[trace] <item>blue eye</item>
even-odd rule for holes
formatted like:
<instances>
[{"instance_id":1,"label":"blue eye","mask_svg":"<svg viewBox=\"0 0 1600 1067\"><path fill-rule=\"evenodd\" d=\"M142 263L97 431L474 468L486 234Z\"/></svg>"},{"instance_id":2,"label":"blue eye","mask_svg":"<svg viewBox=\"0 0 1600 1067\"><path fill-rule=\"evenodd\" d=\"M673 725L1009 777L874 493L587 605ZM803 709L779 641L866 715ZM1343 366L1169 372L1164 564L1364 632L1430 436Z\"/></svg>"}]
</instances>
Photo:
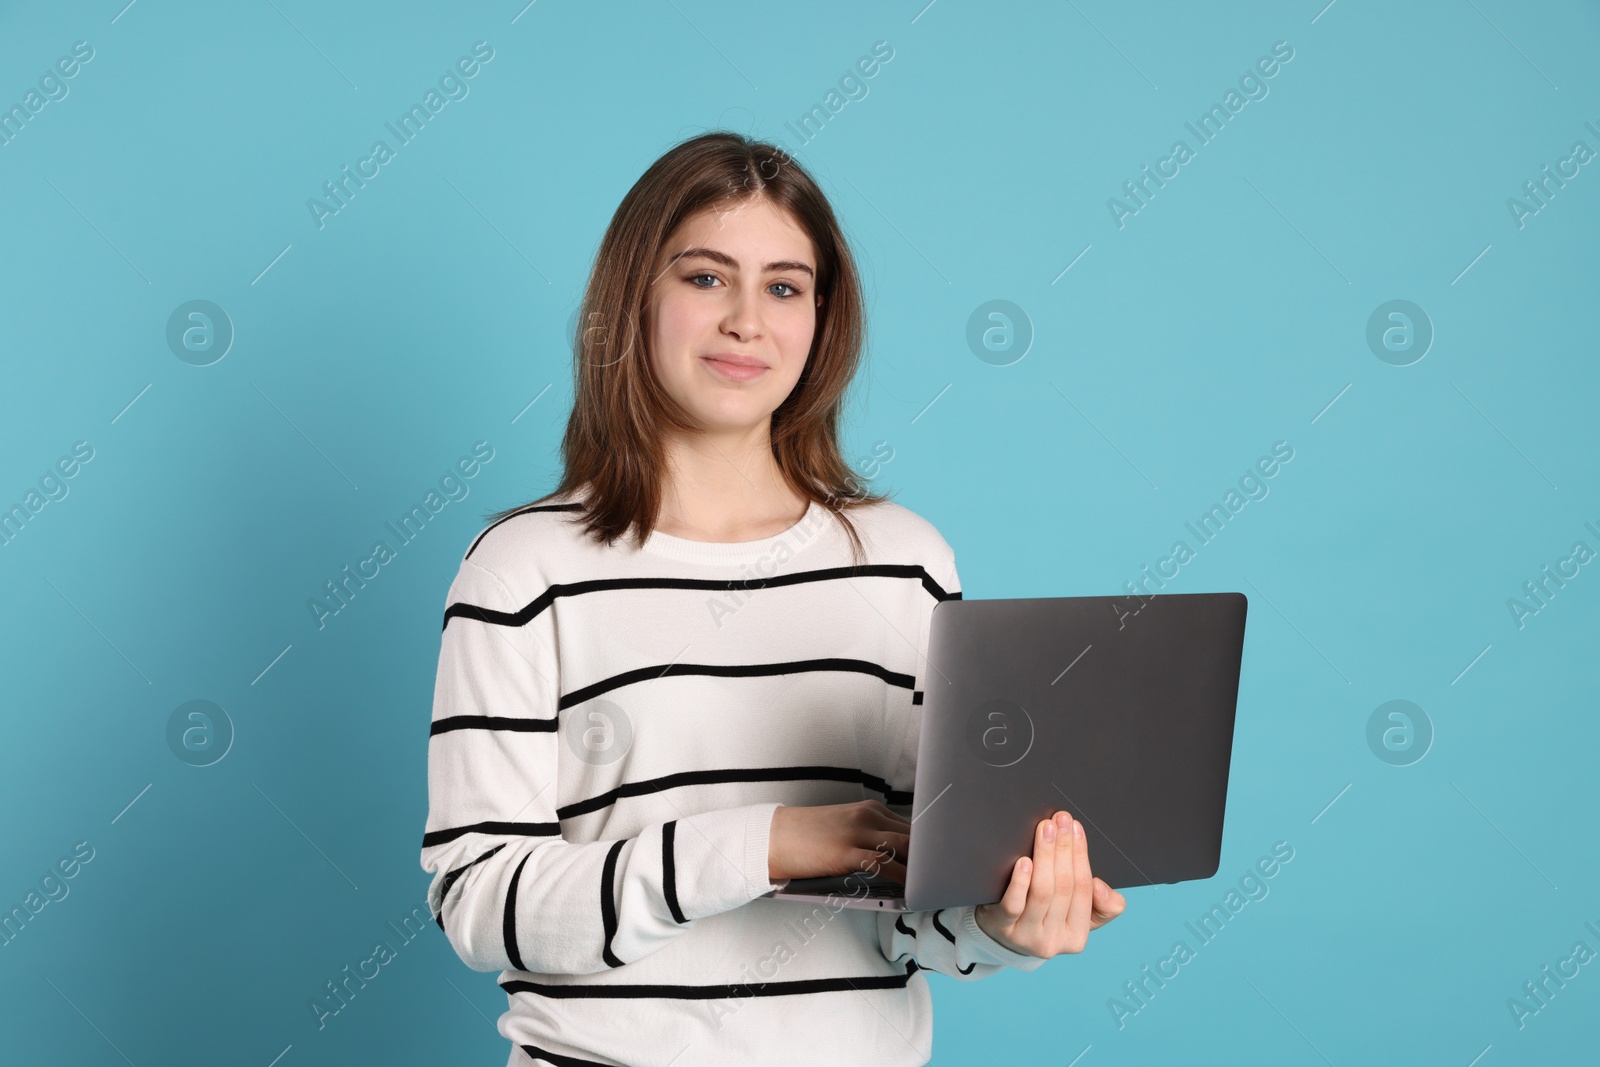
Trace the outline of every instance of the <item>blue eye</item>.
<instances>
[{"instance_id":1,"label":"blue eye","mask_svg":"<svg viewBox=\"0 0 1600 1067\"><path fill-rule=\"evenodd\" d=\"M787 292L776 294L781 300L788 300L800 295L800 290L786 281L774 282L769 288L783 287ZM707 289L713 287L708 285L704 286L698 284L698 279L707 278L717 281L716 276L709 272L697 272L686 277L687 281L696 288Z\"/></svg>"}]
</instances>

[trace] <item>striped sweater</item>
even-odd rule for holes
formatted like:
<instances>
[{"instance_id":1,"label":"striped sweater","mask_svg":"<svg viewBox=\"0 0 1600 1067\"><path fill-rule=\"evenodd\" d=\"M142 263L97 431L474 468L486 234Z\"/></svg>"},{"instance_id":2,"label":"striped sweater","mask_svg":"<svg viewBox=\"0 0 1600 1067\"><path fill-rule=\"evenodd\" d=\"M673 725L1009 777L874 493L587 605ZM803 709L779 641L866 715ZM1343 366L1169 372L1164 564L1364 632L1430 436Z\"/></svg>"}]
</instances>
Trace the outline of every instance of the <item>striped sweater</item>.
<instances>
[{"instance_id":1,"label":"striped sweater","mask_svg":"<svg viewBox=\"0 0 1600 1067\"><path fill-rule=\"evenodd\" d=\"M850 511L866 550L866 565L853 569L848 537L820 504L784 533L744 543L699 542L655 532L641 549L626 539L600 547L574 522L580 499L565 495L484 528L466 552L447 595L428 749L428 811L421 853L433 914L461 959L475 971L496 971L509 1002L497 1030L512 1042L511 1065L775 1065L868 1061L878 1067L925 1064L933 1052L928 969L970 982L1009 966L1032 971L1045 961L1005 949L977 927L972 907L906 914L768 899L772 815L780 805L830 805L875 798L909 818L931 608L960 594L953 552L933 525L900 504L884 502Z\"/></svg>"}]
</instances>

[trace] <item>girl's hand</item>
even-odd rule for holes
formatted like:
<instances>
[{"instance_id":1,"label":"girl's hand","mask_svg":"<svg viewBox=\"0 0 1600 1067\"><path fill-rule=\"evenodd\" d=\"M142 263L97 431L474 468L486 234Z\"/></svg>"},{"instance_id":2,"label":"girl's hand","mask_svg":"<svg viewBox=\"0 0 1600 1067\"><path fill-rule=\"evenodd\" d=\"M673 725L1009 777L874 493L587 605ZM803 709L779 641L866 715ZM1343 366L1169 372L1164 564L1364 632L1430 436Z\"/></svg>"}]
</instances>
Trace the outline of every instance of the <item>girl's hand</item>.
<instances>
[{"instance_id":1,"label":"girl's hand","mask_svg":"<svg viewBox=\"0 0 1600 1067\"><path fill-rule=\"evenodd\" d=\"M1086 947L1089 932L1116 918L1126 907L1125 897L1091 873L1083 827L1066 812L1057 812L1052 820L1042 820L1036 828L1033 859L1018 857L1007 892L999 902L977 906L974 914L979 925L992 939L1015 952L1048 958L1064 953L1079 953Z\"/></svg>"},{"instance_id":2,"label":"girl's hand","mask_svg":"<svg viewBox=\"0 0 1600 1067\"><path fill-rule=\"evenodd\" d=\"M769 846L769 878L774 881L797 878L845 875L859 871L881 875L903 884L906 876L905 859L909 847L910 821L874 799L843 804L820 806L780 806L774 813Z\"/></svg>"}]
</instances>

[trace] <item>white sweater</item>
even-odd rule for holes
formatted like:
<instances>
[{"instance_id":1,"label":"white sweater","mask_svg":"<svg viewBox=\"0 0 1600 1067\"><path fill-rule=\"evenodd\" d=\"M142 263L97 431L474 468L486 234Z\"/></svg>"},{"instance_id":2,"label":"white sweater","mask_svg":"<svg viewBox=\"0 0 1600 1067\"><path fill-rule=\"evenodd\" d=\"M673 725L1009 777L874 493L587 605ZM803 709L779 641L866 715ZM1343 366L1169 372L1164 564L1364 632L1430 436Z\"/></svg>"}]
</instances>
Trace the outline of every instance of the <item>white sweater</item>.
<instances>
[{"instance_id":1,"label":"white sweater","mask_svg":"<svg viewBox=\"0 0 1600 1067\"><path fill-rule=\"evenodd\" d=\"M433 913L459 956L475 971L497 971L509 1005L497 1029L513 1043L510 1064L708 1067L846 1062L888 1067L925 1064L932 1056L931 998L924 969L972 981L1009 966L1032 971L1045 960L1001 947L978 927L971 907L908 914L767 899L770 823L779 805L829 805L874 798L910 817L930 614L937 600L960 597L953 552L934 526L904 506L887 502L849 512L866 547L866 567L854 573L845 532L819 504L788 531L759 541L711 544L655 533L641 550L625 539L601 548L574 522L578 501L564 496L491 525L474 539L447 594L428 754L429 807L421 853Z\"/></svg>"}]
</instances>

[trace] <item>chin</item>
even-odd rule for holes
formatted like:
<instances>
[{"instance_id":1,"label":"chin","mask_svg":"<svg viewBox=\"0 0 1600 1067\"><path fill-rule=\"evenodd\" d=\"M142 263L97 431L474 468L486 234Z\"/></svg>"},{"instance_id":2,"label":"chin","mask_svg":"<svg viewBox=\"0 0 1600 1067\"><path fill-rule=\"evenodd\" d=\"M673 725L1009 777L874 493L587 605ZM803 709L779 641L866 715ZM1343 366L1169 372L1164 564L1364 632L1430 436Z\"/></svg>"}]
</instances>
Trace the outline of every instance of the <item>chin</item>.
<instances>
[{"instance_id":1,"label":"chin","mask_svg":"<svg viewBox=\"0 0 1600 1067\"><path fill-rule=\"evenodd\" d=\"M743 404L736 406L693 406L688 408L698 424L707 432L730 432L747 430L766 421L776 406L769 407Z\"/></svg>"}]
</instances>

